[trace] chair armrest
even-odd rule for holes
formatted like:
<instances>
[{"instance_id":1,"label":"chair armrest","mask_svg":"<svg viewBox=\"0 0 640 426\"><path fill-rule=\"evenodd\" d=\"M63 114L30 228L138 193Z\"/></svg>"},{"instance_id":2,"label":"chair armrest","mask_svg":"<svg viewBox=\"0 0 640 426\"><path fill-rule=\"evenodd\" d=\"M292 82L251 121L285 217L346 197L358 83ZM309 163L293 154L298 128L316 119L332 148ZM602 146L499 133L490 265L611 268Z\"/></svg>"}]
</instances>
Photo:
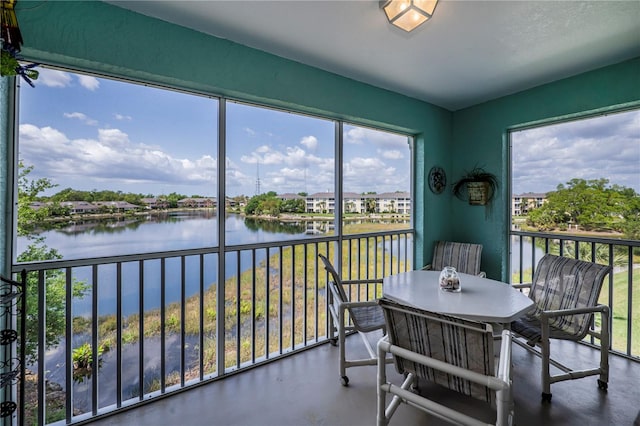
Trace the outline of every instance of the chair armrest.
<instances>
[{"instance_id":1,"label":"chair armrest","mask_svg":"<svg viewBox=\"0 0 640 426\"><path fill-rule=\"evenodd\" d=\"M342 280L342 284L347 285L369 284L379 284L383 283L383 279L370 279L366 280Z\"/></svg>"},{"instance_id":2,"label":"chair armrest","mask_svg":"<svg viewBox=\"0 0 640 426\"><path fill-rule=\"evenodd\" d=\"M542 311L539 316L548 318L562 316L579 314L601 312L606 314L610 310L609 306L600 304L592 307L576 308L572 309L556 310Z\"/></svg>"},{"instance_id":3,"label":"chair armrest","mask_svg":"<svg viewBox=\"0 0 640 426\"><path fill-rule=\"evenodd\" d=\"M377 300L371 300L367 301L347 302L341 302L338 304L341 310L342 309L347 309L355 307L360 307L377 306L378 304Z\"/></svg>"},{"instance_id":4,"label":"chair armrest","mask_svg":"<svg viewBox=\"0 0 640 426\"><path fill-rule=\"evenodd\" d=\"M377 300L357 301L345 301L341 300L341 296L338 292L333 285L328 285L329 289L333 297L333 303L337 308L342 310L351 308L352 307L358 307L373 306L378 304Z\"/></svg>"},{"instance_id":5,"label":"chair armrest","mask_svg":"<svg viewBox=\"0 0 640 426\"><path fill-rule=\"evenodd\" d=\"M378 343L378 353L380 354L388 352L401 358L421 364L434 369L486 386L494 390L505 390L509 388L509 382L498 377L488 376L431 358L424 355L413 352L401 347L390 344L386 339L382 338Z\"/></svg>"},{"instance_id":6,"label":"chair armrest","mask_svg":"<svg viewBox=\"0 0 640 426\"><path fill-rule=\"evenodd\" d=\"M530 289L532 285L532 283L524 283L522 284L512 284L511 286L516 289L521 289L528 288Z\"/></svg>"}]
</instances>

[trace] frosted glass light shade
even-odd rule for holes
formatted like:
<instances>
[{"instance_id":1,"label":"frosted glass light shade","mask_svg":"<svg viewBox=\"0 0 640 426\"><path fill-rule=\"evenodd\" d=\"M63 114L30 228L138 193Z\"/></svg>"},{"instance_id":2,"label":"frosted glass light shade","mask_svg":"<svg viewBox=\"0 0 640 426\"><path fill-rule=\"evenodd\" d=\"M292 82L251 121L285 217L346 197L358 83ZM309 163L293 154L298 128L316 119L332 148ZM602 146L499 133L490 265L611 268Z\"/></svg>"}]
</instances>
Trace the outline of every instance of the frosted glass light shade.
<instances>
[{"instance_id":1,"label":"frosted glass light shade","mask_svg":"<svg viewBox=\"0 0 640 426\"><path fill-rule=\"evenodd\" d=\"M408 32L414 29L431 18L437 4L438 0L385 0L380 3L390 23Z\"/></svg>"}]
</instances>

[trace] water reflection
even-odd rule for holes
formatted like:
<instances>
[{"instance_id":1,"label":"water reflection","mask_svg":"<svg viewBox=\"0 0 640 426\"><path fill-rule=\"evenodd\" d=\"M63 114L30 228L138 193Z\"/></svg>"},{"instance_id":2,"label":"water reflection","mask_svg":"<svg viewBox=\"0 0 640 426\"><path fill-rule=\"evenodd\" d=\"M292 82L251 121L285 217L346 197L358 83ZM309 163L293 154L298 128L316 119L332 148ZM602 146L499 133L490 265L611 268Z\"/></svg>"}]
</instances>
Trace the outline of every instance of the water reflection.
<instances>
[{"instance_id":1,"label":"water reflection","mask_svg":"<svg viewBox=\"0 0 640 426\"><path fill-rule=\"evenodd\" d=\"M88 220L51 224L38 230L36 234L44 238L48 247L56 249L65 260L98 257L199 248L213 247L218 244L217 232L218 228L215 210L209 209L162 212L141 216L133 216L95 220ZM307 220L303 218L292 220L270 219L247 217L237 214L229 214L225 219L226 244L231 245L252 244L326 235L334 232L334 220ZM345 225L375 224L379 225L403 223L409 225L409 220L405 218L385 218L357 219L345 218ZM29 241L23 237L18 237L18 252L24 251Z\"/></svg>"},{"instance_id":2,"label":"water reflection","mask_svg":"<svg viewBox=\"0 0 640 426\"><path fill-rule=\"evenodd\" d=\"M521 269L524 272L532 269L533 264L532 259L533 255L536 263L544 256L544 250L537 246L533 246L531 237L523 237L513 235L511 238L511 274L519 273ZM522 268L520 265L521 258L520 257L520 239L522 238Z\"/></svg>"},{"instance_id":3,"label":"water reflection","mask_svg":"<svg viewBox=\"0 0 640 426\"><path fill-rule=\"evenodd\" d=\"M304 234L306 230L306 226L305 223L296 221L290 222L285 222L277 220L252 218L244 218L244 226L249 230L255 232L263 231L271 233L287 234L291 235Z\"/></svg>"}]
</instances>

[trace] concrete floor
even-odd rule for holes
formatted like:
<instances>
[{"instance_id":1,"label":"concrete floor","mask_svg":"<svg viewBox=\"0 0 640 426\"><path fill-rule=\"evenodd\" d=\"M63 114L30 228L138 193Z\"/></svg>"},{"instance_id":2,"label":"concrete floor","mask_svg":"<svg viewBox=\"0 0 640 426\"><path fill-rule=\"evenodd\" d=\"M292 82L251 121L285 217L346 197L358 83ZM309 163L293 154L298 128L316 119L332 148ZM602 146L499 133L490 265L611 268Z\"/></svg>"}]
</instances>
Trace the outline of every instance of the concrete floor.
<instances>
[{"instance_id":1,"label":"concrete floor","mask_svg":"<svg viewBox=\"0 0 640 426\"><path fill-rule=\"evenodd\" d=\"M91 426L149 425L300 426L304 425L339 426L375 425L376 416L376 366L357 367L346 370L351 382L347 388L340 385L337 368L338 348L326 344L242 373L91 422ZM552 385L552 404L542 404L540 400L540 360L515 344L513 351L514 376L515 422L518 426L536 425L610 425L631 426L640 414L640 363L615 356L610 357L611 370L608 393L598 390L595 376L559 383ZM551 354L562 354L557 357L570 366L586 368L585 361L596 365L600 352L582 345L553 341ZM425 385L421 390L456 408L492 421L492 411L478 401L463 399L443 389ZM392 419L390 425L441 425L446 423L402 403ZM360 351L362 344L357 335L348 339L348 353L353 354ZM395 372L393 365L389 365L388 370L397 383L401 379Z\"/></svg>"}]
</instances>

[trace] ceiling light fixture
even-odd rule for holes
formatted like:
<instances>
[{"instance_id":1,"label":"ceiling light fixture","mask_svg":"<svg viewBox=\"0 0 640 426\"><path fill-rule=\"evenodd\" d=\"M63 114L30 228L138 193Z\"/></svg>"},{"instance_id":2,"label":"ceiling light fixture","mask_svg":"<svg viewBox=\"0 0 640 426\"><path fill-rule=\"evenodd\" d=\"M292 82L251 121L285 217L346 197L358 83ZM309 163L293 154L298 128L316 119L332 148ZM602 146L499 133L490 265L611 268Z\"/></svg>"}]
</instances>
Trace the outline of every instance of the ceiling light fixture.
<instances>
[{"instance_id":1,"label":"ceiling light fixture","mask_svg":"<svg viewBox=\"0 0 640 426\"><path fill-rule=\"evenodd\" d=\"M379 5L384 11L390 23L408 32L413 30L431 18L439 0L382 0Z\"/></svg>"}]
</instances>

